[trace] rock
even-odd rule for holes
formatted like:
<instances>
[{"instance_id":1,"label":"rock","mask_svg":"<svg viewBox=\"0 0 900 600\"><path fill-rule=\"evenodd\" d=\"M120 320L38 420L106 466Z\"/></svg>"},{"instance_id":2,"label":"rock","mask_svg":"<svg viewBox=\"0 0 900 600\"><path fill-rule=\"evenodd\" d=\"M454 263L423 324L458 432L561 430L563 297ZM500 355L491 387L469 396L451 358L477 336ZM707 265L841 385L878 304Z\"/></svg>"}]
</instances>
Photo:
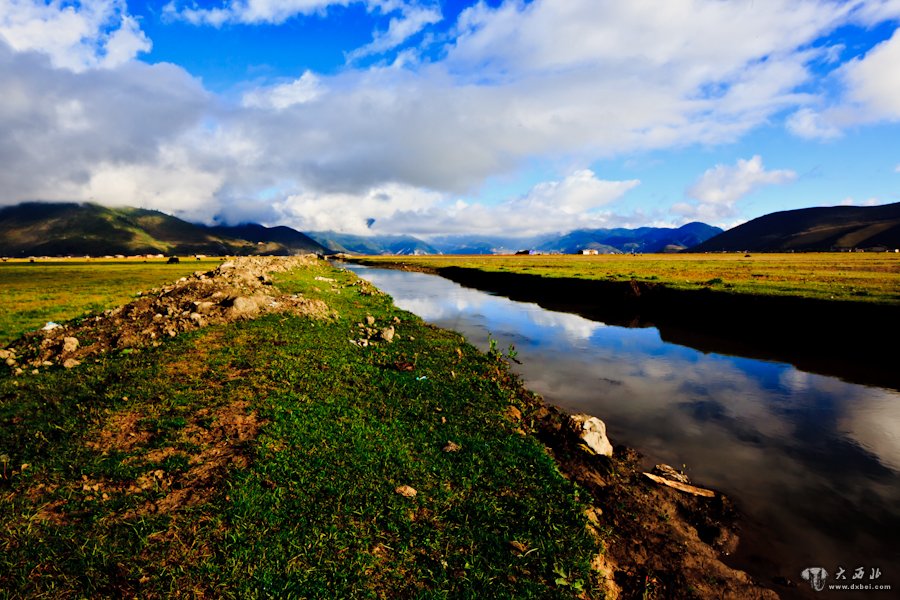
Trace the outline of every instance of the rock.
<instances>
[{"instance_id":1,"label":"rock","mask_svg":"<svg viewBox=\"0 0 900 600\"><path fill-rule=\"evenodd\" d=\"M255 301L251 298L241 296L234 299L228 311L230 318L249 318L257 315L259 311L259 307Z\"/></svg>"},{"instance_id":2,"label":"rock","mask_svg":"<svg viewBox=\"0 0 900 600\"><path fill-rule=\"evenodd\" d=\"M62 353L71 353L78 349L79 345L80 345L78 339L74 337L65 337L63 340L63 344Z\"/></svg>"},{"instance_id":3,"label":"rock","mask_svg":"<svg viewBox=\"0 0 900 600\"><path fill-rule=\"evenodd\" d=\"M395 493L407 498L412 498L417 495L417 491L413 488L407 485L402 485L395 488Z\"/></svg>"},{"instance_id":4,"label":"rock","mask_svg":"<svg viewBox=\"0 0 900 600\"><path fill-rule=\"evenodd\" d=\"M375 324L375 319L372 315L368 315L365 317L365 321L368 326L371 326Z\"/></svg>"},{"instance_id":5,"label":"rock","mask_svg":"<svg viewBox=\"0 0 900 600\"><path fill-rule=\"evenodd\" d=\"M215 305L213 302L205 301L195 301L191 304L194 309L194 312L198 313L203 314L207 313L211 311Z\"/></svg>"},{"instance_id":6,"label":"rock","mask_svg":"<svg viewBox=\"0 0 900 600\"><path fill-rule=\"evenodd\" d=\"M78 366L81 364L79 361L72 358L68 358L70 359L66 359L63 363L63 367L66 369L70 369Z\"/></svg>"},{"instance_id":7,"label":"rock","mask_svg":"<svg viewBox=\"0 0 900 600\"><path fill-rule=\"evenodd\" d=\"M206 321L202 315L195 312L190 314L190 320L199 327L202 327L206 325Z\"/></svg>"},{"instance_id":8,"label":"rock","mask_svg":"<svg viewBox=\"0 0 900 600\"><path fill-rule=\"evenodd\" d=\"M442 449L443 452L448 453L457 452L461 450L462 446L452 441L448 441L446 445Z\"/></svg>"},{"instance_id":9,"label":"rock","mask_svg":"<svg viewBox=\"0 0 900 600\"><path fill-rule=\"evenodd\" d=\"M51 321L51 322L46 323L41 329L41 331L51 331L62 326L56 323Z\"/></svg>"},{"instance_id":10,"label":"rock","mask_svg":"<svg viewBox=\"0 0 900 600\"><path fill-rule=\"evenodd\" d=\"M14 354L9 350L4 349L0 349L0 360L6 360L14 356Z\"/></svg>"},{"instance_id":11,"label":"rock","mask_svg":"<svg viewBox=\"0 0 900 600\"><path fill-rule=\"evenodd\" d=\"M394 340L395 330L393 326L389 326L380 332L380 337L385 341L390 343Z\"/></svg>"},{"instance_id":12,"label":"rock","mask_svg":"<svg viewBox=\"0 0 900 600\"><path fill-rule=\"evenodd\" d=\"M675 481L680 483L689 484L690 480L686 475L676 470L672 467L666 464L661 464L655 466L651 472L671 481Z\"/></svg>"},{"instance_id":13,"label":"rock","mask_svg":"<svg viewBox=\"0 0 900 600\"><path fill-rule=\"evenodd\" d=\"M602 420L587 414L578 414L570 416L569 423L571 429L591 450L597 454L604 456L611 457L613 453L613 448L606 435L606 427Z\"/></svg>"}]
</instances>

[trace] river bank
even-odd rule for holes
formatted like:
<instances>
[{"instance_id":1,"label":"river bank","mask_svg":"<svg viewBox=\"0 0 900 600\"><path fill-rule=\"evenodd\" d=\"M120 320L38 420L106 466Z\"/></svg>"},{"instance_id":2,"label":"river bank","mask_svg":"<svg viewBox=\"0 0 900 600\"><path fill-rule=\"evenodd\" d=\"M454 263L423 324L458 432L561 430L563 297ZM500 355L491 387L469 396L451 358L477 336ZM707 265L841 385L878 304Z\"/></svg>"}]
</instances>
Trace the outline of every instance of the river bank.
<instances>
[{"instance_id":1,"label":"river bank","mask_svg":"<svg viewBox=\"0 0 900 600\"><path fill-rule=\"evenodd\" d=\"M665 341L692 347L705 352L716 352L791 363L808 372L837 376L852 382L900 389L900 379L894 365L899 305L847 300L833 301L799 295L795 296L740 293L707 287L698 289L681 289L662 283L635 280L613 281L595 279L548 277L522 272L497 271L455 266L436 266L404 257L352 258L355 263L378 267L436 274L463 285L525 302L533 302L551 310L575 313L600 322L627 327L656 327Z\"/></svg>"},{"instance_id":2,"label":"river bank","mask_svg":"<svg viewBox=\"0 0 900 600\"><path fill-rule=\"evenodd\" d=\"M250 285L277 289L253 300L259 313L235 315L236 298L220 298L235 319L202 325L190 314L171 312L173 333L123 345L90 327L104 316L64 324L62 336L38 334L13 347L22 372L11 369L0 377L0 450L4 456L0 495L0 539L3 587L20 595L53 593L168 595L179 593L236 596L288 593L317 597L366 594L378 597L478 594L483 597L613 597L619 588L623 597L766 597L769 593L719 562L711 543L727 544L729 510L721 499L705 504L642 478L631 453L619 448L611 461L585 452L564 426L567 419L525 390L498 356L480 353L454 333L430 327L354 276L318 262ZM138 303L184 303L183 312L199 308L195 299L164 289L142 296ZM37 354L42 347L81 353L67 369ZM164 313L124 308L106 316L128 322ZM294 299L283 312L273 305L284 297ZM192 286L205 289L199 274Z\"/></svg>"}]
</instances>

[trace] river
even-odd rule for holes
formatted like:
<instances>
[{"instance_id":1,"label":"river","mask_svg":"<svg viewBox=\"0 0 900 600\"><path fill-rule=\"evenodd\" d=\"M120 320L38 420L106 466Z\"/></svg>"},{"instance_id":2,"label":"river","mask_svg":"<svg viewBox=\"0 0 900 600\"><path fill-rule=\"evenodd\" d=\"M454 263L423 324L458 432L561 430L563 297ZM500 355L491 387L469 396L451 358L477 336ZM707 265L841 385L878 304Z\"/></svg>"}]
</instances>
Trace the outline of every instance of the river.
<instances>
[{"instance_id":1,"label":"river","mask_svg":"<svg viewBox=\"0 0 900 600\"><path fill-rule=\"evenodd\" d=\"M604 419L612 442L632 447L645 455L648 465L663 462L684 470L696 483L717 489L732 497L745 516L741 548L729 561L770 584L777 578L792 580L794 586L772 585L783 597L813 597L800 572L809 567L823 567L830 575L829 583L892 585L894 592L872 592L863 597L896 597L900 584L900 394L895 390L849 383L833 377L806 373L789 364L700 351L663 341L657 329L619 327L466 288L436 275L344 265L392 296L396 304L431 323L461 333L475 346L486 350L492 337L503 351L513 345L519 363L513 365L529 388L568 412L586 412Z\"/></svg>"}]
</instances>

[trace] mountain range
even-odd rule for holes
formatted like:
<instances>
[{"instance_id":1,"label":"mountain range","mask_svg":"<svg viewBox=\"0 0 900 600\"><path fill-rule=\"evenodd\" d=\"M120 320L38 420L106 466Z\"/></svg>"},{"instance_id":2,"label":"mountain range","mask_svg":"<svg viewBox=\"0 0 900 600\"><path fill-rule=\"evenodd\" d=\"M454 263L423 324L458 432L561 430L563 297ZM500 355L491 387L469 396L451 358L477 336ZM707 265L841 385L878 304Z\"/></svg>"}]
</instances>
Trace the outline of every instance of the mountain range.
<instances>
[{"instance_id":1,"label":"mountain range","mask_svg":"<svg viewBox=\"0 0 900 600\"><path fill-rule=\"evenodd\" d=\"M84 256L162 254L176 255L197 254L223 255L276 254L290 254L310 252L325 252L329 251L301 233L285 227L267 228L257 225L237 227L208 227L190 223L157 211L134 208L109 208L94 204L30 202L0 209L0 254L13 257L36 256Z\"/></svg>"},{"instance_id":2,"label":"mountain range","mask_svg":"<svg viewBox=\"0 0 900 600\"><path fill-rule=\"evenodd\" d=\"M225 255L320 253L387 254L484 254L528 251L575 254L587 249L603 253L711 252L726 251L819 251L900 247L900 203L871 207L829 207L792 210L765 215L727 231L700 222L689 223L678 228L588 229L531 237L468 235L439 236L425 240L406 235L383 235L363 236L327 231L303 233L286 226L270 227L249 223L234 226L193 224L155 210L132 208L109 208L95 204L29 202L0 209L0 255L17 257L32 256L56 256L165 254L174 255L196 254Z\"/></svg>"},{"instance_id":3,"label":"mountain range","mask_svg":"<svg viewBox=\"0 0 900 600\"><path fill-rule=\"evenodd\" d=\"M308 235L320 243L336 250L364 254L477 254L514 253L518 251L531 251L573 254L591 248L601 253L618 253L637 252L648 253L681 251L696 245L722 232L721 228L695 222L676 228L643 227L635 229L588 229L576 230L563 234L550 234L528 237L469 235L437 236L426 241L410 236L363 236L324 231L309 231Z\"/></svg>"}]
</instances>

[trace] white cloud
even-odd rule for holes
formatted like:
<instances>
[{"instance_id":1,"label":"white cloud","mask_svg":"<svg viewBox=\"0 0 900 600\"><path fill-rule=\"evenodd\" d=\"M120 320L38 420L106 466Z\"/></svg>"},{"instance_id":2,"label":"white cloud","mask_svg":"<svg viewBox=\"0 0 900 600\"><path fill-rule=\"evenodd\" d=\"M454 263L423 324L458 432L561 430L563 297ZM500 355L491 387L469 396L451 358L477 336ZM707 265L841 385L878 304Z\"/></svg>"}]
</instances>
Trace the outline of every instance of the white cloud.
<instances>
[{"instance_id":1,"label":"white cloud","mask_svg":"<svg viewBox=\"0 0 900 600\"><path fill-rule=\"evenodd\" d=\"M900 163L897 163L899 164L895 167L894 172L899 173L900 173Z\"/></svg>"},{"instance_id":2,"label":"white cloud","mask_svg":"<svg viewBox=\"0 0 900 600\"><path fill-rule=\"evenodd\" d=\"M374 224L378 231L393 233L412 233L425 236L469 233L473 234L502 233L509 236L526 236L555 231L567 231L581 227L595 228L607 226L618 218L607 212L600 212L599 208L617 200L640 183L636 180L620 181L599 180L591 170L577 170L562 180L538 183L522 196L495 205L460 201L435 203L422 210L400 211L388 218Z\"/></svg>"},{"instance_id":3,"label":"white cloud","mask_svg":"<svg viewBox=\"0 0 900 600\"><path fill-rule=\"evenodd\" d=\"M222 7L212 8L199 8L195 5L181 8L173 1L166 5L163 11L170 16L183 19L195 25L208 25L219 27L227 23L260 24L264 23L280 24L295 16L319 13L331 6L345 6L359 0L230 0L223 3Z\"/></svg>"},{"instance_id":4,"label":"white cloud","mask_svg":"<svg viewBox=\"0 0 900 600\"><path fill-rule=\"evenodd\" d=\"M0 39L19 52L34 51L48 55L55 66L78 71L101 66L114 67L133 59L138 53L150 51L151 43L141 30L136 20L127 13L125 0L83 0L71 2L31 0L3 0L0 4Z\"/></svg>"},{"instance_id":5,"label":"white cloud","mask_svg":"<svg viewBox=\"0 0 900 600\"><path fill-rule=\"evenodd\" d=\"M639 180L617 181L598 180L592 170L584 169L574 172L561 181L542 182L534 186L525 197L514 202L517 208L529 210L558 210L565 213L582 215L582 213L596 209L617 199L639 184Z\"/></svg>"},{"instance_id":6,"label":"white cloud","mask_svg":"<svg viewBox=\"0 0 900 600\"><path fill-rule=\"evenodd\" d=\"M617 219L603 208L638 182L601 180L589 171L577 171L496 206L465 202L488 178L518 172L526 165L593 164L599 159L648 150L728 142L788 111L796 131L821 136L845 125L812 111L825 103L798 91L815 79L808 66L828 53L809 50L820 37L849 22L878 22L893 4L807 0L770 0L765 3L676 0L667 2L598 0L505 2L495 9L481 3L463 12L451 40L429 61L397 59L389 67L346 68L331 76L307 72L292 81L270 82L244 94L237 107L225 97L215 98L183 70L171 65L147 65L130 59L150 44L122 0L0 0L0 132L2 201L91 198L161 207L184 205L202 218L225 215L273 220L284 213L299 227L359 230L372 217L380 231L503 231L514 221L519 232L551 231L579 226L602 226ZM197 23L279 23L297 14L327 14L327 6L349 4L352 0L235 0L211 9L169 7ZM721 169L746 183L727 181L697 187L699 203L684 205L683 210L718 215L732 213L736 198L762 184L787 181L787 171L752 171L754 159ZM377 53L403 44L438 16L428 4L393 0L364 0L367 10L398 18L367 49ZM845 71L860 91L853 97L889 114L891 86L871 79L893 59L896 34L884 49L875 49ZM175 193L179 183L190 191L190 200ZM722 200L708 200L716 189Z\"/></svg>"},{"instance_id":7,"label":"white cloud","mask_svg":"<svg viewBox=\"0 0 900 600\"><path fill-rule=\"evenodd\" d=\"M842 67L843 77L846 82L850 99L864 109L868 114L863 118L875 120L879 119L900 120L900 29L896 29L891 38L873 48L862 58L854 60Z\"/></svg>"},{"instance_id":8,"label":"white cloud","mask_svg":"<svg viewBox=\"0 0 900 600\"><path fill-rule=\"evenodd\" d=\"M825 122L820 114L808 107L805 107L798 110L788 117L786 124L788 130L796 136L808 139L818 139L825 140L834 139L840 137L842 133L840 129Z\"/></svg>"},{"instance_id":9,"label":"white cloud","mask_svg":"<svg viewBox=\"0 0 900 600\"><path fill-rule=\"evenodd\" d=\"M370 55L379 54L397 47L429 25L439 22L442 18L442 14L439 8L410 7L402 9L402 16L398 18L391 18L387 31L375 33L374 38L372 42L349 53L348 60L352 61Z\"/></svg>"},{"instance_id":10,"label":"white cloud","mask_svg":"<svg viewBox=\"0 0 900 600\"><path fill-rule=\"evenodd\" d=\"M358 234L371 233L367 220L375 219L376 224L405 212L423 213L438 203L443 197L439 193L400 184L391 183L372 188L361 194L339 192L321 193L310 191L289 195L284 201L277 203L276 208L284 220L303 230L337 230ZM379 232L385 232L380 226Z\"/></svg>"},{"instance_id":11,"label":"white cloud","mask_svg":"<svg viewBox=\"0 0 900 600\"><path fill-rule=\"evenodd\" d=\"M616 200L638 185L638 181L608 181L597 179L591 170L578 170L562 180L539 183L523 196L495 205L452 200L448 195L395 183L372 188L362 193L337 192L321 193L310 191L290 195L282 202L277 203L278 218L298 228L308 230L337 230L358 234L410 234L427 236L460 233L503 233L510 236L532 235L549 231L562 231L582 227L600 227L608 224L609 215L597 212L598 208Z\"/></svg>"},{"instance_id":12,"label":"white cloud","mask_svg":"<svg viewBox=\"0 0 900 600\"><path fill-rule=\"evenodd\" d=\"M688 217L717 221L735 214L735 205L737 201L762 186L787 183L796 179L796 172L789 170L779 170L767 171L764 167L760 156L756 155L749 159L739 159L734 166L719 164L705 171L687 191L688 196L699 201L699 204L678 203L673 208L673 212Z\"/></svg>"},{"instance_id":13,"label":"white cloud","mask_svg":"<svg viewBox=\"0 0 900 600\"><path fill-rule=\"evenodd\" d=\"M900 28L897 28L889 39L879 43L863 56L855 58L838 68L828 79L835 82L840 90L839 96L833 100L829 106L817 110L807 107L801 108L790 116L786 123L788 130L800 137L811 139L832 139L840 136L843 129L851 127L887 121L900 121L900 67ZM900 16L900 2L893 2L890 7L886 3L881 6L881 12L897 9L895 17Z\"/></svg>"},{"instance_id":14,"label":"white cloud","mask_svg":"<svg viewBox=\"0 0 900 600\"><path fill-rule=\"evenodd\" d=\"M246 107L284 109L288 107L313 101L323 93L323 87L319 78L310 71L305 71L301 77L289 83L256 89L246 93L242 99L242 104Z\"/></svg>"}]
</instances>

